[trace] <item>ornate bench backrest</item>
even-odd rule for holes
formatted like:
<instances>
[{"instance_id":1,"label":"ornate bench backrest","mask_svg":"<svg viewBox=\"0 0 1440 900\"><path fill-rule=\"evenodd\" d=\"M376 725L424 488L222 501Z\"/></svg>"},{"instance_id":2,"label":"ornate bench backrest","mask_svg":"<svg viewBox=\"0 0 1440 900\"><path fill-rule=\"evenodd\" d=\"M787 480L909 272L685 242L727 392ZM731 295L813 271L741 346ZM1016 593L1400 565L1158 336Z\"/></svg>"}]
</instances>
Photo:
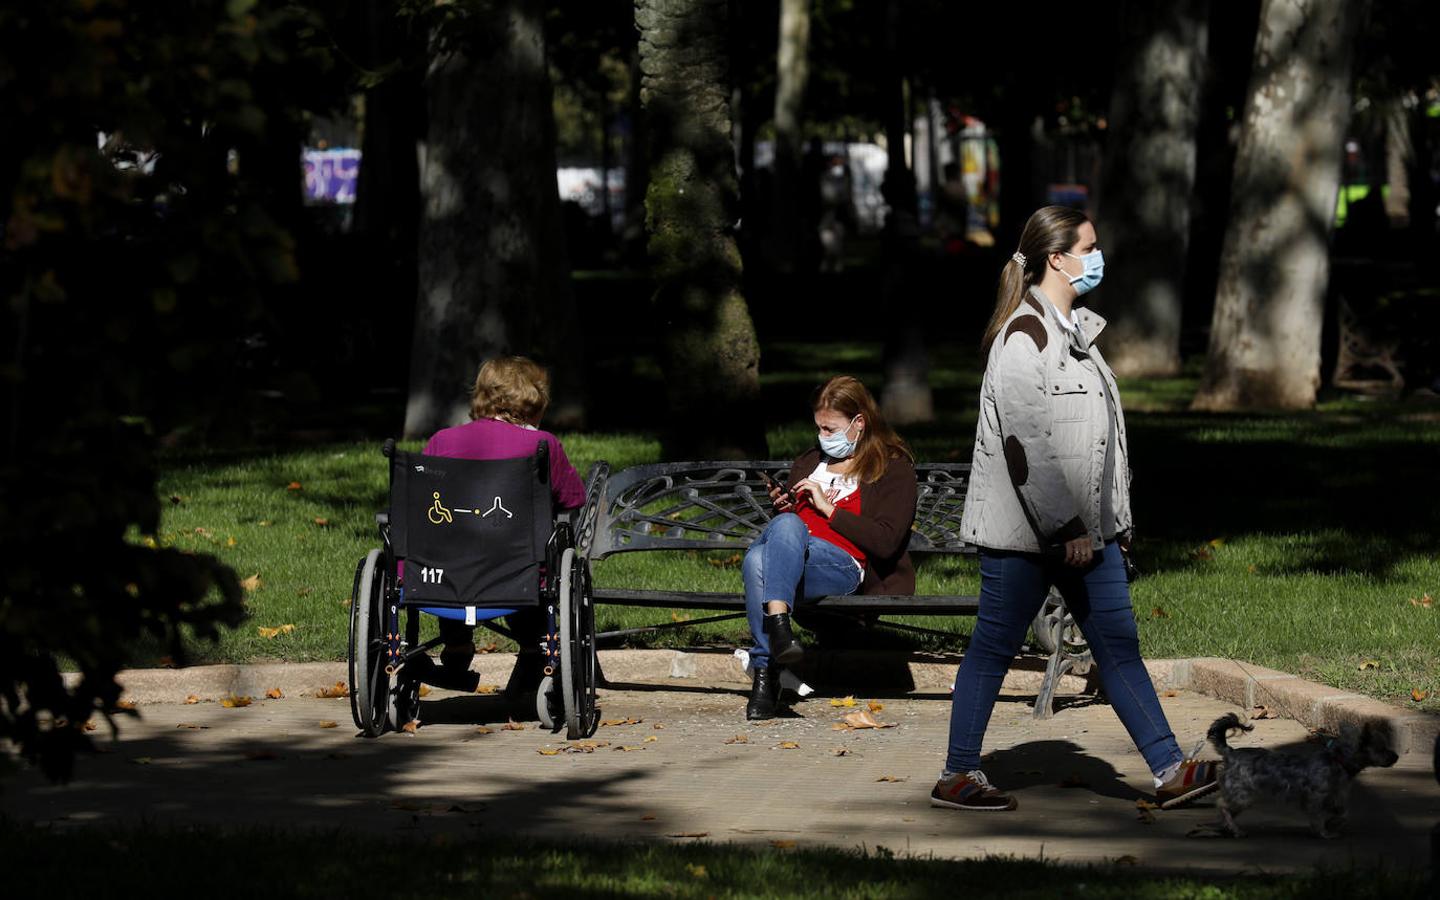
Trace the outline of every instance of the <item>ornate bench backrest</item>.
<instances>
[{"instance_id":1,"label":"ornate bench backrest","mask_svg":"<svg viewBox=\"0 0 1440 900\"><path fill-rule=\"evenodd\" d=\"M577 541L581 554L597 560L616 553L645 550L743 550L760 533L773 514L762 472L782 483L788 478L789 460L666 463L631 467L611 476L607 463L596 463L589 474L587 504L577 524ZM917 512L909 549L914 553L966 553L974 550L960 538L960 520L970 468L968 464L917 464Z\"/></svg>"}]
</instances>

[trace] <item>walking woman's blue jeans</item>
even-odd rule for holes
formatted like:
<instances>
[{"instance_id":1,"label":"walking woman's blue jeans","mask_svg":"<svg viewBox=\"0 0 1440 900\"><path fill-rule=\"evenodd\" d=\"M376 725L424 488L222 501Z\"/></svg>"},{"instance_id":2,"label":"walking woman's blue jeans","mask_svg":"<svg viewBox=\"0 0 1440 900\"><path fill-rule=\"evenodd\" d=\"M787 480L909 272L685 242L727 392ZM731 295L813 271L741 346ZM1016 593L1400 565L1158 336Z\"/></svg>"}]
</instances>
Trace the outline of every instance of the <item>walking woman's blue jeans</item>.
<instances>
[{"instance_id":1,"label":"walking woman's blue jeans","mask_svg":"<svg viewBox=\"0 0 1440 900\"><path fill-rule=\"evenodd\" d=\"M763 627L766 602L783 601L793 608L799 600L826 596L851 594L860 586L861 570L854 557L834 544L811 535L803 520L795 513L782 513L775 516L748 549L742 564L748 622L755 642L749 654L754 668L764 668L770 665L769 642Z\"/></svg>"},{"instance_id":2,"label":"walking woman's blue jeans","mask_svg":"<svg viewBox=\"0 0 1440 900\"><path fill-rule=\"evenodd\" d=\"M1142 660L1128 586L1118 545L1110 540L1088 568L1081 570L1040 554L981 550L981 595L976 626L960 667L953 694L946 771L963 772L979 769L982 740L1005 674L1053 583L1058 588L1090 647L1106 696L1153 773L1159 774L1183 759Z\"/></svg>"}]
</instances>

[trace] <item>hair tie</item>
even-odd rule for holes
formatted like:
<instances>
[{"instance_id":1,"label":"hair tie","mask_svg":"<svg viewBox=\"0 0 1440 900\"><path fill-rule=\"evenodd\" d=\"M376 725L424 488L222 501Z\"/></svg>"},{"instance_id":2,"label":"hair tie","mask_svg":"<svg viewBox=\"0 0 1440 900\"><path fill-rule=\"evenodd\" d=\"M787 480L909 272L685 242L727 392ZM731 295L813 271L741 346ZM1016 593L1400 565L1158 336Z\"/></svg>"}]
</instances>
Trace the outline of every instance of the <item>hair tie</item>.
<instances>
[{"instance_id":1,"label":"hair tie","mask_svg":"<svg viewBox=\"0 0 1440 900\"><path fill-rule=\"evenodd\" d=\"M1024 254L1018 251L1017 251L1012 255L1011 259L1023 269L1026 265L1026 258Z\"/></svg>"}]
</instances>

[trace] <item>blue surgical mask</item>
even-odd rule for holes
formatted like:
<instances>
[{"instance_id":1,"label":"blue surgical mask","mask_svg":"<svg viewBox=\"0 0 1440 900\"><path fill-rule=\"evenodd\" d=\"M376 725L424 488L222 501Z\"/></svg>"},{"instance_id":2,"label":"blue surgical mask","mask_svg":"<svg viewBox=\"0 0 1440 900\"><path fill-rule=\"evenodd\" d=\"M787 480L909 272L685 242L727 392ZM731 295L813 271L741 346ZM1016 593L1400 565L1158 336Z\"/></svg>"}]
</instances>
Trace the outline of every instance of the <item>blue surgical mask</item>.
<instances>
[{"instance_id":1,"label":"blue surgical mask","mask_svg":"<svg viewBox=\"0 0 1440 900\"><path fill-rule=\"evenodd\" d=\"M820 432L818 439L821 450L829 457L837 460L846 459L854 454L858 440L850 440L846 436L857 420L858 415L850 421L845 429L828 435Z\"/></svg>"},{"instance_id":2,"label":"blue surgical mask","mask_svg":"<svg viewBox=\"0 0 1440 900\"><path fill-rule=\"evenodd\" d=\"M1078 296L1085 294L1099 285L1103 277L1104 265L1103 254L1097 249L1080 257L1065 251L1065 255L1078 260L1082 263L1082 272L1078 275L1072 276L1062 270Z\"/></svg>"}]
</instances>

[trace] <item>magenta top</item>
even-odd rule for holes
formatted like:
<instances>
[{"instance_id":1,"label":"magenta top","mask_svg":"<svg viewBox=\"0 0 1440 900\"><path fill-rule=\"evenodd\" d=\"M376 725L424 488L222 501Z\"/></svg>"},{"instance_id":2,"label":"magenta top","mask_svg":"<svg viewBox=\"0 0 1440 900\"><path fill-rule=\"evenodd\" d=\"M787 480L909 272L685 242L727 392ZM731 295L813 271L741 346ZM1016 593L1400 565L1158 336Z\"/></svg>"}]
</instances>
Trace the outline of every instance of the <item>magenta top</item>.
<instances>
[{"instance_id":1,"label":"magenta top","mask_svg":"<svg viewBox=\"0 0 1440 900\"><path fill-rule=\"evenodd\" d=\"M552 496L556 509L572 509L585 505L585 485L567 457L558 439L551 433L541 430L533 430L495 419L480 419L461 425L441 430L430 439L423 451L424 455L479 460L498 460L530 456L535 452L538 441L543 440L548 444Z\"/></svg>"}]
</instances>

